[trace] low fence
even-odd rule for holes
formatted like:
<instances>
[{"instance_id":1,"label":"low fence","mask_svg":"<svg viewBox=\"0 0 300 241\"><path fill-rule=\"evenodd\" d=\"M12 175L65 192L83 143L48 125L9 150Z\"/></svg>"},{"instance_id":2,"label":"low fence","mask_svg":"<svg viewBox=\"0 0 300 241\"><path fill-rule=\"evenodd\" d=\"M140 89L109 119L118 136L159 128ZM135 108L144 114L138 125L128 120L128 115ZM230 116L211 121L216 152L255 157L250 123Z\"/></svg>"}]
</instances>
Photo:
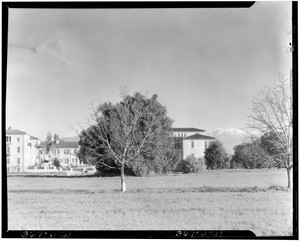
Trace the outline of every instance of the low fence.
<instances>
[{"instance_id":1,"label":"low fence","mask_svg":"<svg viewBox=\"0 0 300 241\"><path fill-rule=\"evenodd\" d=\"M63 172L70 173L71 176L72 172L74 174L82 172L94 173L96 172L96 168L91 166L85 166L78 168L80 167L68 168L69 169L63 168L58 169L56 168L41 168L37 167L31 168L26 168L28 169L24 172L37 173L47 173L51 172L52 173Z\"/></svg>"},{"instance_id":2,"label":"low fence","mask_svg":"<svg viewBox=\"0 0 300 241\"><path fill-rule=\"evenodd\" d=\"M27 169L26 172L35 172L33 173L38 172L59 172L59 170L57 169L45 169L36 168L32 169Z\"/></svg>"}]
</instances>

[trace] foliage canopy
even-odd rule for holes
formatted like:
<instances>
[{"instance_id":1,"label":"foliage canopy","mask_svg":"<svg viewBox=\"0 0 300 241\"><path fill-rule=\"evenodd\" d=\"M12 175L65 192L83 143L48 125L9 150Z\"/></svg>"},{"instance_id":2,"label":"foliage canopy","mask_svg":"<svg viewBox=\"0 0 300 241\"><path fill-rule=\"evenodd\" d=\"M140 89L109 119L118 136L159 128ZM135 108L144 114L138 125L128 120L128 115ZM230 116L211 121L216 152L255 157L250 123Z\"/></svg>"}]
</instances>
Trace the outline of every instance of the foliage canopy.
<instances>
[{"instance_id":1,"label":"foliage canopy","mask_svg":"<svg viewBox=\"0 0 300 241\"><path fill-rule=\"evenodd\" d=\"M91 116L92 124L88 128L81 131L79 144L80 146L79 153L79 157L88 163L97 164L99 168L103 167L111 169L120 170L121 174L121 180L124 180L125 171L132 172L137 175L144 175L152 170L156 172L166 172L172 167L171 159L172 161L173 149L172 142L170 138L172 121L167 115L167 109L157 101L158 96L154 94L151 98L147 98L139 93L136 93L132 96L124 93L123 100L117 104L107 103L99 105L97 109L93 110Z\"/></svg>"}]
</instances>

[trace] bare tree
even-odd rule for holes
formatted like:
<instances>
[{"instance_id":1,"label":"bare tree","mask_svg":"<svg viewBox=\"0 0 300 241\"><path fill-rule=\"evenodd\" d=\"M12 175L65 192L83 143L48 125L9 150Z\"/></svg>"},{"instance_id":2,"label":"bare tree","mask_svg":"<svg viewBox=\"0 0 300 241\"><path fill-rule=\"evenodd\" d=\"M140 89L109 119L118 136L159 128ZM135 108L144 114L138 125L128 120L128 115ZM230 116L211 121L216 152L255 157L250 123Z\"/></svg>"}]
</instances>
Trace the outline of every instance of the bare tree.
<instances>
[{"instance_id":1,"label":"bare tree","mask_svg":"<svg viewBox=\"0 0 300 241\"><path fill-rule=\"evenodd\" d=\"M257 97L252 102L253 106L251 115L249 117L248 127L252 130L259 132L260 135L265 135L269 133L276 135L276 138L270 138L269 142L281 146L281 153L269 159L274 161L283 163L287 171L288 181L288 189L291 185L290 174L291 169L293 166L293 151L292 147L293 143L293 116L292 93L292 78L288 79L279 74L277 80L270 85L259 91Z\"/></svg>"},{"instance_id":2,"label":"bare tree","mask_svg":"<svg viewBox=\"0 0 300 241\"><path fill-rule=\"evenodd\" d=\"M137 92L134 96L124 95L122 102L116 104L106 103L99 106L96 110L94 109L91 116L93 123L89 128L81 132L79 144L80 146L79 155L90 162L99 164L110 168L119 169L121 177L121 191L126 191L125 176L125 167L141 156L145 156L155 152L155 156L163 153L159 148L164 142L168 141L170 134L170 129L172 122L166 115L166 109L157 100L157 96L155 95L148 99Z\"/></svg>"}]
</instances>

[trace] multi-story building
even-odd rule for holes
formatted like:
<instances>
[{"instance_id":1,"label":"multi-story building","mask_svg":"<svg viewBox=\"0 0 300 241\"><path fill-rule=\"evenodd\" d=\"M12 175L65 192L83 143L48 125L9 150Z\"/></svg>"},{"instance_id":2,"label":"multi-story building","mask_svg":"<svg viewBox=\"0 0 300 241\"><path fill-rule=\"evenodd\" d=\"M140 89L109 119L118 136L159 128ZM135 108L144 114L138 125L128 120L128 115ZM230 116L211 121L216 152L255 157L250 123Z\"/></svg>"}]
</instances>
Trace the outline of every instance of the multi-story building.
<instances>
[{"instance_id":1,"label":"multi-story building","mask_svg":"<svg viewBox=\"0 0 300 241\"><path fill-rule=\"evenodd\" d=\"M27 170L27 167L36 164L38 161L38 151L37 147L40 143L40 140L37 138L28 134L28 133L15 129L11 129L11 126L6 132L6 150L7 172L18 172L22 171L23 172Z\"/></svg>"},{"instance_id":2,"label":"multi-story building","mask_svg":"<svg viewBox=\"0 0 300 241\"><path fill-rule=\"evenodd\" d=\"M46 147L45 142L41 142L38 147L39 151L39 163L43 163L44 166L51 166L51 160L50 162L51 157L54 158L58 158L59 161L60 159L61 166L65 167L68 166L76 166L83 165L83 164L79 159L77 155L77 151L79 150L78 142L69 142L61 140L58 143L54 144L52 149L49 153L46 151Z\"/></svg>"},{"instance_id":3,"label":"multi-story building","mask_svg":"<svg viewBox=\"0 0 300 241\"><path fill-rule=\"evenodd\" d=\"M60 140L58 143L56 143L49 154L46 150L45 142L42 142L37 138L19 130L9 128L6 132L6 148L7 172L25 172L29 166L41 166L48 167L52 166L51 160L54 156L59 159L63 167L83 166L83 162L78 158L77 153L79 149L78 142L72 142ZM204 152L210 142L216 138L205 135L205 131L197 128L172 128L173 137L180 138L181 142L180 147L183 159L192 154L197 158L204 157Z\"/></svg>"},{"instance_id":4,"label":"multi-story building","mask_svg":"<svg viewBox=\"0 0 300 241\"><path fill-rule=\"evenodd\" d=\"M193 154L195 157L199 158L203 158L205 149L208 147L209 143L215 139L215 138L210 136L204 135L205 131L200 129L194 128L172 128L173 136L173 137L182 139L182 145L181 143L182 152L183 156L181 157L184 159L188 156Z\"/></svg>"}]
</instances>

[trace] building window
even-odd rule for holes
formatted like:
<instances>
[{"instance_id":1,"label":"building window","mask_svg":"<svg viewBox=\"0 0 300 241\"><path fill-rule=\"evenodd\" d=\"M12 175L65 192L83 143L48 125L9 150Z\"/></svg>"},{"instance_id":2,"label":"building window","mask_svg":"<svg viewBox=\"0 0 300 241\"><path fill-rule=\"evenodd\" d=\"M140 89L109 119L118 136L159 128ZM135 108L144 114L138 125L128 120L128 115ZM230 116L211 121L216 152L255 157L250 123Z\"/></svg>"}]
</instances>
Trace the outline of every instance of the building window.
<instances>
[{"instance_id":1,"label":"building window","mask_svg":"<svg viewBox=\"0 0 300 241\"><path fill-rule=\"evenodd\" d=\"M10 149L9 145L6 145L6 153L9 157L10 153Z\"/></svg>"},{"instance_id":2,"label":"building window","mask_svg":"<svg viewBox=\"0 0 300 241\"><path fill-rule=\"evenodd\" d=\"M17 153L20 153L20 147L17 147Z\"/></svg>"},{"instance_id":3,"label":"building window","mask_svg":"<svg viewBox=\"0 0 300 241\"><path fill-rule=\"evenodd\" d=\"M65 164L69 164L69 159L67 157L65 160Z\"/></svg>"},{"instance_id":4,"label":"building window","mask_svg":"<svg viewBox=\"0 0 300 241\"><path fill-rule=\"evenodd\" d=\"M72 159L72 163L76 162L75 161L75 159Z\"/></svg>"},{"instance_id":5,"label":"building window","mask_svg":"<svg viewBox=\"0 0 300 241\"><path fill-rule=\"evenodd\" d=\"M20 164L20 158L17 158L17 164Z\"/></svg>"},{"instance_id":6,"label":"building window","mask_svg":"<svg viewBox=\"0 0 300 241\"><path fill-rule=\"evenodd\" d=\"M18 136L17 141L20 142L20 138Z\"/></svg>"},{"instance_id":7,"label":"building window","mask_svg":"<svg viewBox=\"0 0 300 241\"><path fill-rule=\"evenodd\" d=\"M6 142L11 142L11 136L6 136Z\"/></svg>"},{"instance_id":8,"label":"building window","mask_svg":"<svg viewBox=\"0 0 300 241\"><path fill-rule=\"evenodd\" d=\"M60 154L60 150L58 148L57 150L57 154Z\"/></svg>"},{"instance_id":9,"label":"building window","mask_svg":"<svg viewBox=\"0 0 300 241\"><path fill-rule=\"evenodd\" d=\"M7 160L7 164L10 164L10 158L8 156Z\"/></svg>"},{"instance_id":10,"label":"building window","mask_svg":"<svg viewBox=\"0 0 300 241\"><path fill-rule=\"evenodd\" d=\"M184 137L186 137L186 133L184 133Z\"/></svg>"},{"instance_id":11,"label":"building window","mask_svg":"<svg viewBox=\"0 0 300 241\"><path fill-rule=\"evenodd\" d=\"M208 143L209 142L205 141L205 150L208 146Z\"/></svg>"},{"instance_id":12,"label":"building window","mask_svg":"<svg viewBox=\"0 0 300 241\"><path fill-rule=\"evenodd\" d=\"M64 150L64 154L69 154L69 150Z\"/></svg>"},{"instance_id":13,"label":"building window","mask_svg":"<svg viewBox=\"0 0 300 241\"><path fill-rule=\"evenodd\" d=\"M194 148L194 141L191 141L191 147Z\"/></svg>"}]
</instances>

